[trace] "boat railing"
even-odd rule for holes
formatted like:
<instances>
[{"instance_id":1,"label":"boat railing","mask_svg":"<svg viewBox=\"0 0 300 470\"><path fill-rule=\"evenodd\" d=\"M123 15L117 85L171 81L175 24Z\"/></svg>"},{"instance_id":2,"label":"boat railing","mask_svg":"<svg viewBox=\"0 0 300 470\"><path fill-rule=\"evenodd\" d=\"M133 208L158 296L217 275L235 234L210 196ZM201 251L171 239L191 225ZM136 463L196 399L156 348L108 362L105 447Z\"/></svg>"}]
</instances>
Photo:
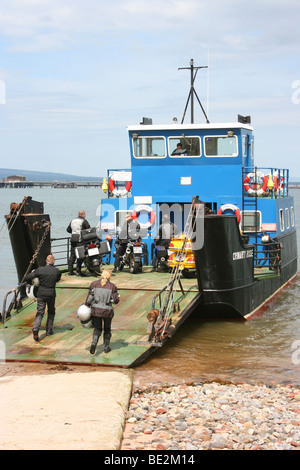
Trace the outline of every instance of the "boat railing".
<instances>
[{"instance_id":1,"label":"boat railing","mask_svg":"<svg viewBox=\"0 0 300 470\"><path fill-rule=\"evenodd\" d=\"M51 251L53 255L55 258L55 264L57 267L66 266L68 265L69 258L70 252L70 237L63 237L59 238L53 238L49 241L51 241Z\"/></svg>"},{"instance_id":2,"label":"boat railing","mask_svg":"<svg viewBox=\"0 0 300 470\"><path fill-rule=\"evenodd\" d=\"M283 169L267 167L243 167L243 184L244 194L251 197L260 197L277 198L288 197L289 193L289 169ZM264 191L260 190L264 187Z\"/></svg>"},{"instance_id":3,"label":"boat railing","mask_svg":"<svg viewBox=\"0 0 300 470\"><path fill-rule=\"evenodd\" d=\"M255 277L264 277L270 274L279 274L281 267L281 244L278 242L269 240L271 241L264 243L254 243L254 271Z\"/></svg>"},{"instance_id":4,"label":"boat railing","mask_svg":"<svg viewBox=\"0 0 300 470\"><path fill-rule=\"evenodd\" d=\"M4 325L6 318L10 317L10 313L13 308L18 311L22 306L22 302L21 301L18 297L22 289L26 287L26 283L22 283L5 294L3 301L3 306L2 311L0 314L0 320ZM13 298L10 302L8 309L6 306L8 297L12 294L13 294Z\"/></svg>"}]
</instances>

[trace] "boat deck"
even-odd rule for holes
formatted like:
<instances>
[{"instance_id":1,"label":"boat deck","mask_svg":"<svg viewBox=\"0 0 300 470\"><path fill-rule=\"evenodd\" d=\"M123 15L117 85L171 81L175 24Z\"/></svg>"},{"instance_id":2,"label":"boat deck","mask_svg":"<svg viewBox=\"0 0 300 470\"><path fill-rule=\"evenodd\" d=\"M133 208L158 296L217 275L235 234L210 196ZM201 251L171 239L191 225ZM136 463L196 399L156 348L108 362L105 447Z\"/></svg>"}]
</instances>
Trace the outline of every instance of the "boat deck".
<instances>
[{"instance_id":1,"label":"boat deck","mask_svg":"<svg viewBox=\"0 0 300 470\"><path fill-rule=\"evenodd\" d=\"M158 347L148 342L147 323L147 314L152 308L152 301L156 294L169 282L170 274L166 273L152 272L150 267L143 267L143 272L139 274L130 274L126 269L112 276L112 280L117 286L120 297L120 303L114 307L115 315L112 322L111 352L105 355L101 338L94 356L89 352L93 330L83 328L76 315L78 307L85 302L89 285L97 278L87 274L83 277L70 276L63 274L61 281L57 284L56 313L53 336L45 336L46 314L43 320L39 343L34 342L32 334L32 328L36 312L36 301L31 299L24 299L22 309L17 313L12 312L11 317L0 328L0 338L5 344L5 355L7 361L20 361L54 363L92 364L104 366L132 367L138 364ZM196 279L181 279L184 294L176 290L175 299L181 309L172 315L173 334L181 324L189 315L197 304L200 297ZM156 308L160 305L157 297Z\"/></svg>"}]
</instances>

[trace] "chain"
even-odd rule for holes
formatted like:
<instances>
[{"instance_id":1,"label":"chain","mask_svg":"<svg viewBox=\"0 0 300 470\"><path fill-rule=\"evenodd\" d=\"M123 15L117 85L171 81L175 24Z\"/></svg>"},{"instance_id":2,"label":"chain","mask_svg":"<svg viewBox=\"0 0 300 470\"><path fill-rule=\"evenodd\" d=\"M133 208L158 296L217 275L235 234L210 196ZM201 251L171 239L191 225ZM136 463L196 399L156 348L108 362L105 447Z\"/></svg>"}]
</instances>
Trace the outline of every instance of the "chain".
<instances>
[{"instance_id":1,"label":"chain","mask_svg":"<svg viewBox=\"0 0 300 470\"><path fill-rule=\"evenodd\" d=\"M34 263L43 244L46 238L51 226L51 222L47 222L42 226L45 227L46 227L43 235L32 258L26 271L21 282L21 284L23 283L24 279L28 273L31 267Z\"/></svg>"}]
</instances>

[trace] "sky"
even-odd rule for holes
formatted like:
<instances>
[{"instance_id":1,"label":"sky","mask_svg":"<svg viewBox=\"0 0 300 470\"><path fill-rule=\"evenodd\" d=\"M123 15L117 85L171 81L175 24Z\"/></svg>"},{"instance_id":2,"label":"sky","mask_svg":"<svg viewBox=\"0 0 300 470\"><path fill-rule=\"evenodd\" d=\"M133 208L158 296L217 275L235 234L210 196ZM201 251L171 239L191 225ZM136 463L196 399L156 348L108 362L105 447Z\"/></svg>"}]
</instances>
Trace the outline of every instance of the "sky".
<instances>
[{"instance_id":1,"label":"sky","mask_svg":"<svg viewBox=\"0 0 300 470\"><path fill-rule=\"evenodd\" d=\"M300 119L300 0L208 0L0 0L0 167L64 173L85 176L105 176L107 168L130 168L128 136L126 126L140 123L143 117L151 117L154 124L170 124L175 116L181 121L189 90L190 71L177 69L188 66L193 58L195 66L209 66L198 72L195 87L211 122L236 122L237 114L250 115L255 134L255 161L257 166L289 168L291 176L300 177L299 139ZM200 111L196 113L196 122L206 122Z\"/></svg>"}]
</instances>

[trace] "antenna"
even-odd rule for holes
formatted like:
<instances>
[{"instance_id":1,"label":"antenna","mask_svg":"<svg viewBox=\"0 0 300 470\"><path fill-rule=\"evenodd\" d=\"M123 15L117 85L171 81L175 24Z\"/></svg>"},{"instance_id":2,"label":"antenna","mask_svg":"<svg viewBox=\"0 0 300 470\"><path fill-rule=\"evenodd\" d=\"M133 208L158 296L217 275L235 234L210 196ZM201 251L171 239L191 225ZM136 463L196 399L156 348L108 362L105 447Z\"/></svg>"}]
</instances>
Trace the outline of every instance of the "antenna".
<instances>
[{"instance_id":1,"label":"antenna","mask_svg":"<svg viewBox=\"0 0 300 470\"><path fill-rule=\"evenodd\" d=\"M204 68L208 68L207 66L203 66L197 67L194 66L194 61L192 58L190 61L190 67L179 68L178 70L190 70L191 72L191 83L190 90L187 101L182 119L181 124L184 122L186 112L190 99L191 101L191 123L194 123L194 95L195 95L198 101L202 111L206 119L206 122L209 123L209 121L204 109L194 87L194 84L198 70Z\"/></svg>"}]
</instances>

